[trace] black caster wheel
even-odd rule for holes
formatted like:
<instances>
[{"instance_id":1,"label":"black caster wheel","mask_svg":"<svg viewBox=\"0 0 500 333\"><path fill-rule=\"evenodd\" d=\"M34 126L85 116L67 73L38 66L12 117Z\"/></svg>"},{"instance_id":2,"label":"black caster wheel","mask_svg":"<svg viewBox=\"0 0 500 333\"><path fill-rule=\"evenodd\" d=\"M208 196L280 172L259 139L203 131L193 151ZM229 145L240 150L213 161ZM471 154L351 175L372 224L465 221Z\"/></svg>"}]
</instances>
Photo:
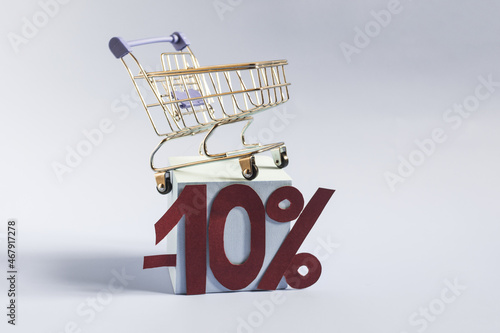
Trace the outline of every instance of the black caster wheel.
<instances>
[{"instance_id":1,"label":"black caster wheel","mask_svg":"<svg viewBox=\"0 0 500 333\"><path fill-rule=\"evenodd\" d=\"M289 163L289 160L287 155L286 152L282 152L284 153L280 153L280 158L278 161L277 159L274 161L276 166L281 169L287 167Z\"/></svg>"},{"instance_id":2,"label":"black caster wheel","mask_svg":"<svg viewBox=\"0 0 500 333\"><path fill-rule=\"evenodd\" d=\"M272 155L274 162L277 167L281 169L286 167L289 163L289 160L287 155L287 151L285 146L283 146L279 148L272 151Z\"/></svg>"},{"instance_id":3,"label":"black caster wheel","mask_svg":"<svg viewBox=\"0 0 500 333\"><path fill-rule=\"evenodd\" d=\"M258 175L259 170L256 164L252 164L251 166L251 170L247 169L243 170L242 174L244 178L248 180L252 180L256 178Z\"/></svg>"},{"instance_id":4,"label":"black caster wheel","mask_svg":"<svg viewBox=\"0 0 500 333\"><path fill-rule=\"evenodd\" d=\"M157 179L157 184L156 188L159 193L163 195L169 194L172 189L172 185L170 179L170 174L171 173L167 172L162 175L156 175Z\"/></svg>"}]
</instances>

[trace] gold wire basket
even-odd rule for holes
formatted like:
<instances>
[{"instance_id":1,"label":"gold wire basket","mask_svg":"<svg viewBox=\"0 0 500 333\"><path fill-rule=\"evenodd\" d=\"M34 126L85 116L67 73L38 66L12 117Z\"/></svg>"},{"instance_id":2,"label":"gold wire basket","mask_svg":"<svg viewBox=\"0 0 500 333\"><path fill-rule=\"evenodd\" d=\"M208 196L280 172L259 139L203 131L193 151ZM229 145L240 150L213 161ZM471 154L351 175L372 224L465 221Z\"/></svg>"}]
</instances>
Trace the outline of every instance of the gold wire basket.
<instances>
[{"instance_id":1,"label":"gold wire basket","mask_svg":"<svg viewBox=\"0 0 500 333\"><path fill-rule=\"evenodd\" d=\"M281 60L224 65L201 67L189 46L189 42L182 33L176 32L167 37L143 39L127 42L117 36L110 40L109 46L113 54L122 61L131 78L154 129L157 135L163 138L153 151L150 158L150 164L155 173L157 189L160 193L165 194L171 191L170 171L183 167L225 159L238 158L244 179L251 180L258 176L258 168L255 162L254 154L271 150L276 166L282 168L289 164L285 146L283 142L268 144L250 144L245 141L245 132L253 120L253 114L284 103L290 98L284 68L287 64L287 60ZM200 145L199 153L207 159L168 167L156 167L153 159L161 147L169 140L200 133L206 133ZM241 133L241 142L244 148L222 153L212 154L207 151L207 140L218 126L240 121L248 121ZM165 52L161 54L161 71L146 71L131 51L131 47L160 42L170 42L178 52Z\"/></svg>"}]
</instances>

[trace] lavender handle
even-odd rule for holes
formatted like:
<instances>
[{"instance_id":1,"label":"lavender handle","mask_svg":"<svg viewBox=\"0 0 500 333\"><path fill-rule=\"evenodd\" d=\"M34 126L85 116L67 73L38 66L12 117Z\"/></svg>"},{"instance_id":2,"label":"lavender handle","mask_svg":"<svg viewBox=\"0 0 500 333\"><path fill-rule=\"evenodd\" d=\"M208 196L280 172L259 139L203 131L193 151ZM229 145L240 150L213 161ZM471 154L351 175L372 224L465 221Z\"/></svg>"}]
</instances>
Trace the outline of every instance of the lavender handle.
<instances>
[{"instance_id":1,"label":"lavender handle","mask_svg":"<svg viewBox=\"0 0 500 333\"><path fill-rule=\"evenodd\" d=\"M166 42L172 43L172 44L177 51L182 50L190 44L186 38L183 33L178 32L174 32L173 34L167 37L149 38L137 40L130 41L126 41L120 37L113 37L109 42L109 47L111 51L116 58L122 58L131 52L131 48L134 47L148 44Z\"/></svg>"}]
</instances>

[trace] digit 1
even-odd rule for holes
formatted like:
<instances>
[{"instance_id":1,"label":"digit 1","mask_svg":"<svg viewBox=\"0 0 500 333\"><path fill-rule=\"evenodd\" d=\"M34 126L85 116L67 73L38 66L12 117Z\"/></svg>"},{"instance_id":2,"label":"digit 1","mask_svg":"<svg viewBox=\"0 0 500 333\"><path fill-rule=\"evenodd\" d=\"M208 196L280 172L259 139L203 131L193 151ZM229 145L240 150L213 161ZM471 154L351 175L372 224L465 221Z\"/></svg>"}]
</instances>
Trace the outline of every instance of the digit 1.
<instances>
[{"instance_id":1,"label":"digit 1","mask_svg":"<svg viewBox=\"0 0 500 333\"><path fill-rule=\"evenodd\" d=\"M166 237L169 232L176 226L183 216L185 216L185 234L186 294L190 295L199 294L205 294L206 290L206 259L207 237L206 223L207 219L207 208L206 185L186 185L177 199L168 210L155 225L156 243L157 244Z\"/></svg>"},{"instance_id":2,"label":"digit 1","mask_svg":"<svg viewBox=\"0 0 500 333\"><path fill-rule=\"evenodd\" d=\"M237 290L245 288L256 278L262 267L265 254L265 210L262 201L255 191L247 185L235 184L226 187L222 189L214 200L211 210L208 229L209 235L209 254L210 266L215 277L223 286L231 290ZM225 253L224 244L224 230L227 217L230 211L236 207L241 207L245 209L249 217L251 228L251 243L249 256L243 264L235 265L230 262Z\"/></svg>"}]
</instances>

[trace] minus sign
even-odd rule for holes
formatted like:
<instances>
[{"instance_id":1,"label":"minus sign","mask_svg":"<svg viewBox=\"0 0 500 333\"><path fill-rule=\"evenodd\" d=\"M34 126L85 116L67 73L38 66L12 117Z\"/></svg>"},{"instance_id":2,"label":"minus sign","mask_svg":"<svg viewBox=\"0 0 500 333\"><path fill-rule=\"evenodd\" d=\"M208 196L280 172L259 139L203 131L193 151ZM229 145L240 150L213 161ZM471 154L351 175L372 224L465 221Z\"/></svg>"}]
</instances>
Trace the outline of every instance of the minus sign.
<instances>
[{"instance_id":1,"label":"minus sign","mask_svg":"<svg viewBox=\"0 0 500 333\"><path fill-rule=\"evenodd\" d=\"M7 271L7 273L13 273L17 274L17 271Z\"/></svg>"}]
</instances>

